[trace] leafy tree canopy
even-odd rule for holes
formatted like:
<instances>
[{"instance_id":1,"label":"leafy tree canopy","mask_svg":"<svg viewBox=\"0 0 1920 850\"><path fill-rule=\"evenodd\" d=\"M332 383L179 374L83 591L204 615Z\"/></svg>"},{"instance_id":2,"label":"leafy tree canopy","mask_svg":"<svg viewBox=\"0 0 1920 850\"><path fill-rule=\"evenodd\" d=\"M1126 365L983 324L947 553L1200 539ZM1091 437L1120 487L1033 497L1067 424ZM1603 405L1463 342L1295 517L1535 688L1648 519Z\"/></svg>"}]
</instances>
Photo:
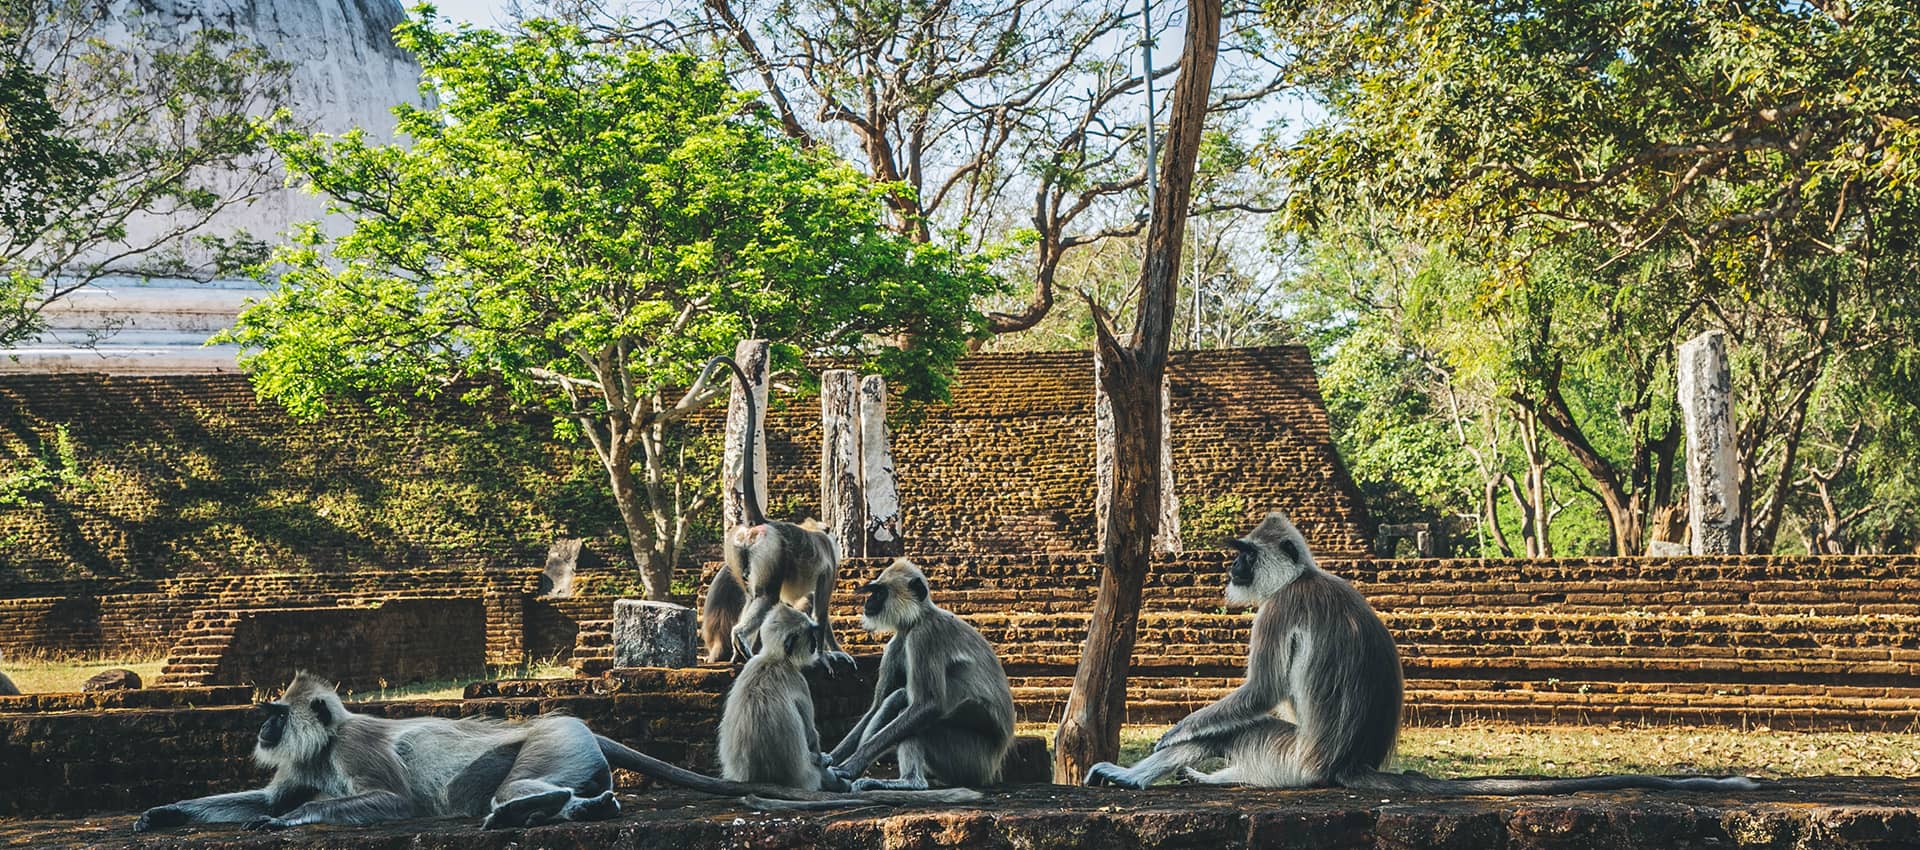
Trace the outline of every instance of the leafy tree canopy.
<instances>
[{"instance_id":1,"label":"leafy tree canopy","mask_svg":"<svg viewBox=\"0 0 1920 850\"><path fill-rule=\"evenodd\" d=\"M888 374L908 400L943 396L947 369L984 325L969 303L998 285L984 261L909 241L884 226L880 188L832 155L797 144L717 67L689 56L601 46L566 25L534 20L517 37L468 28L440 30L428 9L395 31L396 43L418 55L438 105L398 112L408 145L380 145L354 132L337 138L284 131L271 138L292 172L354 219L351 230L335 238L315 224L278 250L272 296L246 310L233 334L260 389L301 414L317 414L334 398L432 395L460 380L503 385L519 400L541 404L584 433L609 471L637 559L649 567L649 593L664 594L674 552L684 505L662 469L669 463L665 423L688 410L665 393L688 384L700 362L748 337L769 338L789 365L802 353L848 358ZM645 500L631 474L636 460L646 463Z\"/></svg>"},{"instance_id":2,"label":"leafy tree canopy","mask_svg":"<svg viewBox=\"0 0 1920 850\"><path fill-rule=\"evenodd\" d=\"M1772 548L1785 513L1806 490L1809 452L1855 460L1873 452L1845 451L1845 397L1911 398L1919 375L1920 291L1910 284L1920 266L1919 82L1911 58L1920 47L1920 10L1901 0L1644 2L1640 0L1475 0L1445 4L1396 0L1278 1L1269 10L1275 32L1298 53L1293 73L1326 100L1331 118L1275 158L1293 185L1283 219L1294 238L1337 239L1356 214L1383 218L1412 245L1431 250L1429 270L1395 282L1390 302L1365 292L1353 304L1397 315L1417 352L1453 387L1469 385L1523 430L1542 429L1559 447L1533 454L1535 468L1568 460L1607 515L1615 551L1638 552L1654 514L1671 503L1677 420L1670 398L1674 344L1707 327L1732 335L1740 403L1741 495L1749 551Z\"/></svg>"}]
</instances>

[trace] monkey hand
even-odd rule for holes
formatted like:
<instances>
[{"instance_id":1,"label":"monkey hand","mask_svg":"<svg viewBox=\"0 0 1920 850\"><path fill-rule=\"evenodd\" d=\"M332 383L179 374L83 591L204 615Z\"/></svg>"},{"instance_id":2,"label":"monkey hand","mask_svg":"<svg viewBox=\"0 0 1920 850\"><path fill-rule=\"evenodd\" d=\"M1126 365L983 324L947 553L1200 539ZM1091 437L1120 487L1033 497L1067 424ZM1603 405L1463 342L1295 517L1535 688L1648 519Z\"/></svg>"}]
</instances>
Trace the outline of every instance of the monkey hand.
<instances>
[{"instance_id":1,"label":"monkey hand","mask_svg":"<svg viewBox=\"0 0 1920 850\"><path fill-rule=\"evenodd\" d=\"M824 768L821 772L819 790L829 792L850 792L853 787L844 775L831 768Z\"/></svg>"},{"instance_id":2,"label":"monkey hand","mask_svg":"<svg viewBox=\"0 0 1920 850\"><path fill-rule=\"evenodd\" d=\"M276 817L261 817L248 822L243 829L250 831L279 831L291 828L298 824Z\"/></svg>"},{"instance_id":3,"label":"monkey hand","mask_svg":"<svg viewBox=\"0 0 1920 850\"><path fill-rule=\"evenodd\" d=\"M827 767L831 766L833 760L831 754L823 752L816 754L817 764L822 767Z\"/></svg>"},{"instance_id":4,"label":"monkey hand","mask_svg":"<svg viewBox=\"0 0 1920 850\"><path fill-rule=\"evenodd\" d=\"M731 634L731 638L734 649L734 661L743 664L753 656L752 643L752 634L737 627Z\"/></svg>"},{"instance_id":5,"label":"monkey hand","mask_svg":"<svg viewBox=\"0 0 1920 850\"><path fill-rule=\"evenodd\" d=\"M148 809L138 818L133 826L133 831L137 833L180 826L189 823L191 819L186 811L174 805L165 805Z\"/></svg>"},{"instance_id":6,"label":"monkey hand","mask_svg":"<svg viewBox=\"0 0 1920 850\"><path fill-rule=\"evenodd\" d=\"M857 664L851 655L843 651L835 650L821 653L822 667L830 678L835 677L841 670L851 673L857 671Z\"/></svg>"},{"instance_id":7,"label":"monkey hand","mask_svg":"<svg viewBox=\"0 0 1920 850\"><path fill-rule=\"evenodd\" d=\"M839 765L826 767L826 774L831 776L840 783L850 787L852 782L857 776Z\"/></svg>"}]
</instances>

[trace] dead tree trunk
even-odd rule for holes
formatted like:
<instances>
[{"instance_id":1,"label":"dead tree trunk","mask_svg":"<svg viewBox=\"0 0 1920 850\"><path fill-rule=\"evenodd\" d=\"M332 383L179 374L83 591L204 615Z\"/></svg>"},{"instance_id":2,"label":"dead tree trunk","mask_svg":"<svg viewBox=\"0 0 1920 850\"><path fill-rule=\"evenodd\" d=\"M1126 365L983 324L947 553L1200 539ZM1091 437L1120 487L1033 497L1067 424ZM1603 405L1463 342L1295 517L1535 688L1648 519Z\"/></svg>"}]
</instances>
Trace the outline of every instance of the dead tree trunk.
<instances>
[{"instance_id":1,"label":"dead tree trunk","mask_svg":"<svg viewBox=\"0 0 1920 850\"><path fill-rule=\"evenodd\" d=\"M821 500L822 520L845 556L858 556L864 553L865 527L864 504L860 486L859 413L858 376L852 370L834 369L825 371L821 377L822 428L821 477Z\"/></svg>"},{"instance_id":2,"label":"dead tree trunk","mask_svg":"<svg viewBox=\"0 0 1920 850\"><path fill-rule=\"evenodd\" d=\"M1094 362L1095 396L1095 443L1097 496L1096 507L1096 545L1104 547L1108 534L1108 520L1113 484L1113 444L1114 426L1111 400L1102 382L1103 365L1100 355L1096 350ZM1159 522L1154 543L1154 554L1177 554L1182 551L1179 522L1179 503L1174 487L1171 441L1168 436L1170 421L1169 390L1163 373L1159 402L1162 436L1157 458L1161 497Z\"/></svg>"},{"instance_id":3,"label":"dead tree trunk","mask_svg":"<svg viewBox=\"0 0 1920 850\"><path fill-rule=\"evenodd\" d=\"M1113 417L1114 478L1108 501L1108 533L1102 547L1104 566L1087 639L1063 719L1055 741L1054 781L1078 784L1094 762L1117 759L1131 656L1137 636L1139 608L1161 509L1159 463L1162 441L1161 393L1177 296L1180 252L1220 34L1221 0L1189 0L1188 23L1178 79L1174 87L1167 137L1148 235L1134 328L1126 343L1121 342L1100 310L1096 309L1097 355L1102 361L1101 383L1110 398Z\"/></svg>"}]
</instances>

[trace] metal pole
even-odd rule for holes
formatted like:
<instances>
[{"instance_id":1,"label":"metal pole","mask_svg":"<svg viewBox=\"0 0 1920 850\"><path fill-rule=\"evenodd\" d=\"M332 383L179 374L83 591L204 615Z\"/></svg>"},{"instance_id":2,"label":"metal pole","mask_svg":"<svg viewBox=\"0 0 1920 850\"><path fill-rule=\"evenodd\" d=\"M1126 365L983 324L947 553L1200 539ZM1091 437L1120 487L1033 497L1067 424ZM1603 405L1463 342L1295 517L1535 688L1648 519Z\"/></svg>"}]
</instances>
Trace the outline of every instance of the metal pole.
<instances>
[{"instance_id":1,"label":"metal pole","mask_svg":"<svg viewBox=\"0 0 1920 850\"><path fill-rule=\"evenodd\" d=\"M1143 75L1146 91L1146 180L1148 207L1148 221L1151 222L1157 193L1156 180L1156 156L1153 66L1151 46L1153 35L1151 29L1151 0L1142 0L1143 27L1142 40L1143 62Z\"/></svg>"}]
</instances>

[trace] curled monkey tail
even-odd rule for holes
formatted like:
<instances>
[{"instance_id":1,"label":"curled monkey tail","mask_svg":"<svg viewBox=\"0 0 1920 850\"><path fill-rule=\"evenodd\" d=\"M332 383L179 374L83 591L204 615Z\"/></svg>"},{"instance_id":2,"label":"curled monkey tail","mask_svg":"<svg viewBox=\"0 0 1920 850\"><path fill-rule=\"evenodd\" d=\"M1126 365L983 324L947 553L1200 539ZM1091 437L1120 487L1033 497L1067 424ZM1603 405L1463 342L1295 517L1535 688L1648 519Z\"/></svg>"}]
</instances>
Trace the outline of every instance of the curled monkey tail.
<instances>
[{"instance_id":1,"label":"curled monkey tail","mask_svg":"<svg viewBox=\"0 0 1920 850\"><path fill-rule=\"evenodd\" d=\"M984 795L973 789L953 788L922 790L875 790L822 799L793 800L764 798L757 795L747 795L742 798L743 804L760 811L821 810L880 805L931 805L972 803L984 799Z\"/></svg>"},{"instance_id":2,"label":"curled monkey tail","mask_svg":"<svg viewBox=\"0 0 1920 850\"><path fill-rule=\"evenodd\" d=\"M751 389L752 383L741 368L731 357L720 355L712 358L704 365L695 382L696 388L704 384L718 365L728 366L742 390L746 413L746 442L741 459L743 503L748 526L763 526L768 521L758 500L758 493L754 484L755 474L753 435L758 431L758 412Z\"/></svg>"},{"instance_id":3,"label":"curled monkey tail","mask_svg":"<svg viewBox=\"0 0 1920 850\"><path fill-rule=\"evenodd\" d=\"M1417 774L1400 774L1375 771L1369 771L1342 777L1337 784L1353 790L1402 792L1443 795L1516 795L1561 794L1585 791L1635 789L1709 791L1753 790L1760 787L1757 781L1745 776L1708 777L1666 777L1630 774L1554 779L1490 778L1466 779L1436 779Z\"/></svg>"}]
</instances>

